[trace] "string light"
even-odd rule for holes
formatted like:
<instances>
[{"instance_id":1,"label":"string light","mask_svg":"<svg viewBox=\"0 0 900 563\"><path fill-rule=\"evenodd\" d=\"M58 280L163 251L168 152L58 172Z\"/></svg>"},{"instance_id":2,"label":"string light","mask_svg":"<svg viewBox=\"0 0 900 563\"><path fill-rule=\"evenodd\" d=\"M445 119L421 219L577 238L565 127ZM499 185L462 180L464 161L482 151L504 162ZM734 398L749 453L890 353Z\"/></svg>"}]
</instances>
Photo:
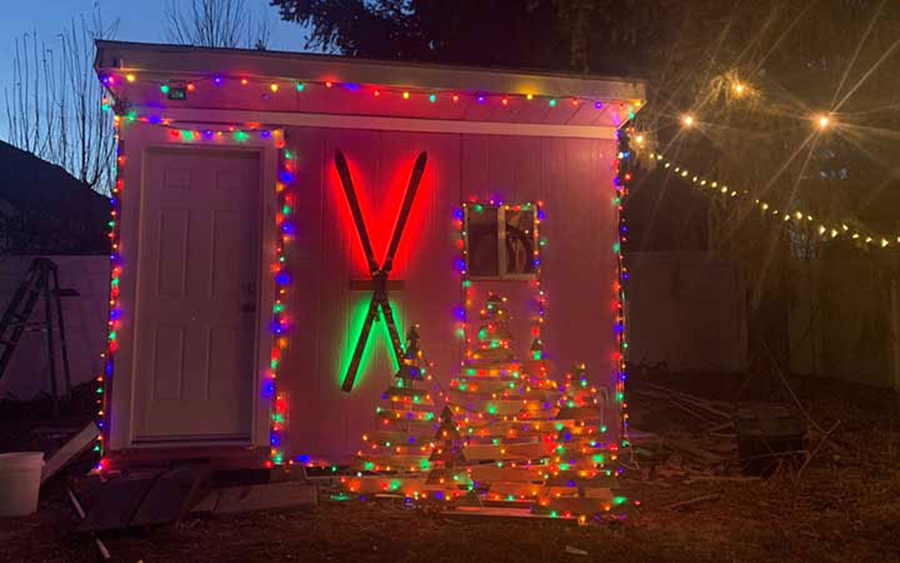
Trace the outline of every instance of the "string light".
<instances>
[{"instance_id":1,"label":"string light","mask_svg":"<svg viewBox=\"0 0 900 563\"><path fill-rule=\"evenodd\" d=\"M815 232L819 234L822 241L835 240L841 235L855 241L860 240L867 244L878 241L877 248L886 248L891 246L891 239L900 244L900 236L885 236L867 235L853 230L845 223L840 224L839 227L817 222L815 218L810 214L800 210L780 210L773 208L769 202L756 198L752 203L759 208L762 213L773 217L780 216L782 224L788 222L792 219L799 222L805 219L806 223L815 225ZM722 190L717 181L711 181L699 175L693 174L682 166L675 166L673 170L681 170L677 175L684 178L691 176L690 182L700 187L707 187L712 189L711 193L724 193L729 192L730 197L738 199L748 198L751 193L747 190ZM664 169L669 169L674 163L660 154L650 153L649 158L662 164Z\"/></svg>"},{"instance_id":2,"label":"string light","mask_svg":"<svg viewBox=\"0 0 900 563\"><path fill-rule=\"evenodd\" d=\"M275 226L277 235L275 259L271 269L273 273L275 292L270 326L273 334L273 343L270 356L269 376L264 384L264 394L273 400L270 427L270 459L267 465L280 465L284 463L283 436L287 423L287 395L277 389L277 379L283 355L289 341L288 335L291 326L287 319L286 302L287 286L290 282L291 276L288 267L287 249L295 231L293 220L295 213L295 201L293 191L288 188L293 184L296 174L296 154L284 146L285 142L279 138L283 135L282 130L276 130L270 133L279 149L279 167L278 180L275 187L278 200L278 209ZM266 131L260 134L265 138Z\"/></svg>"},{"instance_id":3,"label":"string light","mask_svg":"<svg viewBox=\"0 0 900 563\"><path fill-rule=\"evenodd\" d=\"M623 246L627 241L627 227L624 214L624 204L630 193L630 183L633 177L631 171L634 161L630 141L632 128L620 128L617 132L617 155L613 185L614 193L613 202L616 212L617 226L617 241L613 246L613 251L616 256L617 274L613 284L614 296L615 319L613 329L618 348L613 357L616 367L615 401L619 408L620 443L622 447L630 447L628 440L629 416L625 399L625 385L627 378L626 362L628 351L626 314L626 293L625 289L629 279L629 272L624 259ZM619 466L616 470L616 476L623 471Z\"/></svg>"},{"instance_id":4,"label":"string light","mask_svg":"<svg viewBox=\"0 0 900 563\"><path fill-rule=\"evenodd\" d=\"M685 127L689 128L693 126L694 122L694 118L692 115L688 114L682 117L682 123Z\"/></svg>"},{"instance_id":5,"label":"string light","mask_svg":"<svg viewBox=\"0 0 900 563\"><path fill-rule=\"evenodd\" d=\"M114 121L116 156L116 179L111 189L110 230L108 234L110 241L110 271L109 314L107 324L107 345L104 357L103 373L96 378L96 389L98 409L97 414L97 423L101 431L97 441L94 446L94 450L98 455L99 461L95 469L101 472L109 468L109 462L105 445L110 437L109 416L110 406L108 390L114 374L114 364L119 341L119 336L122 326L122 313L119 302L121 274L123 270L120 258L120 220L124 187L124 168L126 161L121 133L122 118L116 114Z\"/></svg>"},{"instance_id":6,"label":"string light","mask_svg":"<svg viewBox=\"0 0 900 563\"><path fill-rule=\"evenodd\" d=\"M285 335L289 327L285 308L287 273L286 249L294 231L292 219L293 209L293 196L286 188L293 180L294 173L293 154L284 148L283 132L279 129L252 129L244 130L229 128L230 137L226 137L223 131L179 129L171 126L172 120L154 116L144 117L130 111L127 115L114 115L116 147L116 180L111 189L111 214L109 238L111 243L110 266L110 287L107 347L104 357L104 371L96 379L96 392L98 405L97 418L101 433L93 449L101 456L95 470L104 471L110 468L105 445L109 438L110 422L109 386L115 372L115 360L120 341L124 312L121 308L119 299L123 265L120 246L120 220L125 184L124 170L126 159L120 130L125 123L142 122L167 129L172 142L222 141L228 138L236 142L244 142L252 135L275 144L281 153L279 157L279 179L276 188L280 212L276 214L277 240L275 258L276 293L274 302L272 328L274 335L269 374L264 383L264 395L272 397L271 455L267 465L283 464L283 452L280 447L285 426L287 410L286 395L276 393L275 381L282 354L289 342Z\"/></svg>"},{"instance_id":7,"label":"string light","mask_svg":"<svg viewBox=\"0 0 900 563\"><path fill-rule=\"evenodd\" d=\"M414 92L410 90L371 85L361 85L353 83L342 83L331 80L319 81L308 81L286 80L282 83L244 76L232 77L242 86L248 86L254 83L262 83L273 93L278 92L283 85L293 87L299 92L307 91L310 86L319 86L330 89L343 85L349 91L370 92L375 98L389 92L395 93L405 100L411 100ZM514 97L530 101L539 96L533 92L521 93L475 93L471 94L473 100L479 103L489 103L495 100L502 106L511 108ZM105 75L102 80L106 86L113 88L123 81L131 83L139 80L135 74L122 74L118 80L115 74ZM185 84L187 91L194 92L198 86L194 82L210 81L216 86L222 86L227 79L220 74L214 74L209 77ZM567 96L573 107L578 107L584 102L593 104L596 109L601 109L605 106L602 101L579 96ZM422 92L430 103L435 103L441 93L427 90ZM543 96L550 107L556 107L559 100L555 97ZM641 107L642 101L636 100L629 105L629 112L633 115L633 110ZM459 102L461 96L457 93L452 93L449 98L455 103Z\"/></svg>"},{"instance_id":8,"label":"string light","mask_svg":"<svg viewBox=\"0 0 900 563\"><path fill-rule=\"evenodd\" d=\"M817 117L816 122L820 130L823 130L829 127L831 120L829 116L825 114L823 114Z\"/></svg>"}]
</instances>

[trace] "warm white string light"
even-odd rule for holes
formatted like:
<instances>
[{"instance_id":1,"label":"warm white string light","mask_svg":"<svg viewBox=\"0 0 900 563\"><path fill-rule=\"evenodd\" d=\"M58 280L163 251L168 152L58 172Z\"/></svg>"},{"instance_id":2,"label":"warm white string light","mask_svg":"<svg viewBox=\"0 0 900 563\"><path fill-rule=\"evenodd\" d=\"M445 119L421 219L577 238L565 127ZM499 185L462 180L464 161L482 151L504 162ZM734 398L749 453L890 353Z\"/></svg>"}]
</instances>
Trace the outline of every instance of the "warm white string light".
<instances>
[{"instance_id":1,"label":"warm white string light","mask_svg":"<svg viewBox=\"0 0 900 563\"><path fill-rule=\"evenodd\" d=\"M810 214L798 210L792 211L774 209L770 203L760 199L753 199L754 204L765 214L774 217L781 216L784 223L793 220L797 222L804 221L808 223L817 225L816 231L823 240L833 240L841 237L860 242L867 248L888 248L892 243L900 245L900 236L880 237L863 233L852 229L845 222L838 225L819 222ZM731 188L717 181L710 180L682 166L677 165L660 154L656 153L650 153L649 158L661 164L664 169L671 169L675 175L688 181L700 188L706 188L714 193L733 198L742 198L751 196L749 190L740 190Z\"/></svg>"}]
</instances>

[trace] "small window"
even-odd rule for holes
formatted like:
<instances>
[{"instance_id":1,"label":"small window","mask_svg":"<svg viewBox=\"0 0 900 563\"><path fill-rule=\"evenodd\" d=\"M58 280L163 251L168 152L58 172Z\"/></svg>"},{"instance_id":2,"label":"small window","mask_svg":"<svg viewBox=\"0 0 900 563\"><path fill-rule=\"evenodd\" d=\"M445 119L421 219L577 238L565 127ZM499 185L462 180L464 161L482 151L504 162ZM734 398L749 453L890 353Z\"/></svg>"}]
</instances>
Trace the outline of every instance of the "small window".
<instances>
[{"instance_id":1,"label":"small window","mask_svg":"<svg viewBox=\"0 0 900 563\"><path fill-rule=\"evenodd\" d=\"M536 274L537 222L537 206L530 204L495 206L475 203L464 205L465 217L467 270L469 277L476 279L529 279Z\"/></svg>"}]
</instances>

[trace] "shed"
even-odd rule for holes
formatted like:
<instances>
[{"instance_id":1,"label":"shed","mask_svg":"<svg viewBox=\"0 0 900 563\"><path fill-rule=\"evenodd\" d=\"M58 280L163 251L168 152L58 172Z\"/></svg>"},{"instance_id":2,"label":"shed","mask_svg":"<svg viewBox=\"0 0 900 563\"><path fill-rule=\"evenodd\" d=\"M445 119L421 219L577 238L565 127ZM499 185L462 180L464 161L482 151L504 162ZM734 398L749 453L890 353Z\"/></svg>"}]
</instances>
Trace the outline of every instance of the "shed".
<instances>
[{"instance_id":1,"label":"shed","mask_svg":"<svg viewBox=\"0 0 900 563\"><path fill-rule=\"evenodd\" d=\"M644 101L644 84L623 79L361 60L323 55L98 41L95 67L107 90L119 133L118 176L114 197L109 351L99 390L105 429L103 467L114 467L145 460L208 459L220 465L350 464L377 415L373 415L410 345L404 335L417 325L418 346L427 358L435 410L448 402L453 381L472 369L472 350L489 295L503 296L508 311L510 336L498 341L519 357L546 362L550 378L559 378L573 362L581 362L604 400L604 443L619 444L622 437L625 330L620 237L626 232L619 213L626 190L629 150L626 126ZM495 408L489 397L466 409Z\"/></svg>"}]
</instances>

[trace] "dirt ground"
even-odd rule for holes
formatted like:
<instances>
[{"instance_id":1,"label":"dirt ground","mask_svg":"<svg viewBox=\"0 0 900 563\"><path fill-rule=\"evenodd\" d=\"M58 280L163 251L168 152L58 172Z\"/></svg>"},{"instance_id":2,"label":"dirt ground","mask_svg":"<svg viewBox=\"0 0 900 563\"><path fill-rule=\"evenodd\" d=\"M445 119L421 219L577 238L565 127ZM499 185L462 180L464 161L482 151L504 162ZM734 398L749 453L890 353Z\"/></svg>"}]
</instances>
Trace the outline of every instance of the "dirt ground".
<instances>
[{"instance_id":1,"label":"dirt ground","mask_svg":"<svg viewBox=\"0 0 900 563\"><path fill-rule=\"evenodd\" d=\"M541 561L699 562L900 561L900 421L896 394L833 382L792 378L790 384L816 426L835 430L803 470L785 468L768 479L755 481L714 480L697 482L634 478L623 480L623 493L640 504L628 506L623 520L577 526L558 520L521 522L460 520L424 508L388 502L337 501L324 494L320 505L312 510L264 512L226 517L191 517L178 525L103 535L115 561L129 562L366 561L416 562ZM39 513L27 518L0 520L0 561L94 563L99 558L90 538L74 534L75 518L58 486L44 491ZM628 402L634 425L661 434L674 427L683 430L695 423L658 402L642 401L637 393ZM709 397L734 398L747 387L714 379L699 383L695 379L680 387ZM767 397L783 398L776 384L759 391ZM817 449L825 433L811 433L810 449ZM0 415L0 425L11 420ZM674 507L677 502L698 501Z\"/></svg>"}]
</instances>

